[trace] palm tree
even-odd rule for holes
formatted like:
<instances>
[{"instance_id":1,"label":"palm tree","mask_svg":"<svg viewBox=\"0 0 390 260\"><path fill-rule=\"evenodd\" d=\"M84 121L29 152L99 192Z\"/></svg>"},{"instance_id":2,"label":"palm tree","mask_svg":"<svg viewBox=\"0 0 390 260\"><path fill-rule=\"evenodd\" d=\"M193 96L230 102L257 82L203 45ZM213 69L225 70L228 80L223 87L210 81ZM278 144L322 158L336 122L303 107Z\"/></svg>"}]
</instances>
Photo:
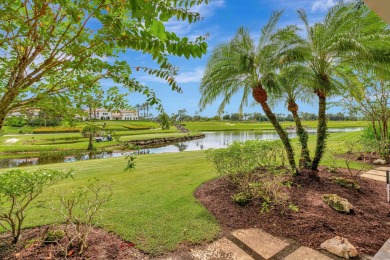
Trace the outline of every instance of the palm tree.
<instances>
[{"instance_id":1,"label":"palm tree","mask_svg":"<svg viewBox=\"0 0 390 260\"><path fill-rule=\"evenodd\" d=\"M184 119L187 112L186 109L181 109L183 110L178 110L179 122L180 126L182 123L182 122Z\"/></svg>"},{"instance_id":2,"label":"palm tree","mask_svg":"<svg viewBox=\"0 0 390 260\"><path fill-rule=\"evenodd\" d=\"M322 23L317 23L313 25L309 24L306 13L300 9L298 13L305 26L306 34L303 45L301 47L301 56L305 57L304 64L311 69L311 76L306 77L307 86L311 86L318 98L319 109L318 112L318 123L316 149L311 168L316 171L321 160L326 146L327 131L326 112L327 98L345 91L354 90L359 83L355 75L348 68L358 69L363 71L388 69L390 62L390 48L389 31L386 24L375 14L364 7L356 9L355 5L340 3L329 10Z\"/></svg>"},{"instance_id":3,"label":"palm tree","mask_svg":"<svg viewBox=\"0 0 390 260\"><path fill-rule=\"evenodd\" d=\"M285 147L290 166L295 173L297 170L294 158L294 153L287 132L282 128L267 102L269 96L280 91L276 83L276 71L287 59L287 55L295 45L295 41L300 39L296 36L296 26L289 26L283 29L276 30L276 26L282 12L274 12L266 25L262 28L260 38L258 44L256 45L247 30L243 28L239 28L234 38L228 42L220 44L213 52L208 62L206 70L202 80L200 88L201 94L200 107L204 108L215 101L217 97L222 96L223 98L218 110L219 114L230 101L233 95L242 90L243 92L239 109L239 113L242 114L243 107L247 105L250 94L260 104L264 112L276 130Z\"/></svg>"},{"instance_id":4,"label":"palm tree","mask_svg":"<svg viewBox=\"0 0 390 260\"><path fill-rule=\"evenodd\" d=\"M298 114L299 107L297 103L298 100L308 104L312 100L313 96L308 90L308 88L303 86L302 82L306 77L310 76L310 70L304 66L298 65L292 65L294 66L289 66L282 69L281 70L278 76L278 83L282 91L280 96L275 98L274 101L282 100L286 103L288 111L290 112L294 120L296 126L296 130L301 146L301 151L299 163L299 167L302 168L310 169L312 164L310 156L310 152L307 144L309 137L307 132L302 125L300 116Z\"/></svg>"},{"instance_id":5,"label":"palm tree","mask_svg":"<svg viewBox=\"0 0 390 260\"><path fill-rule=\"evenodd\" d=\"M93 136L94 136L101 130L95 125L86 125L82 130L82 135L83 137L87 137L89 138L89 142L88 145L87 150L90 151L94 149L93 142Z\"/></svg>"},{"instance_id":6,"label":"palm tree","mask_svg":"<svg viewBox=\"0 0 390 260\"><path fill-rule=\"evenodd\" d=\"M136 104L135 107L137 111L137 116L138 120L140 116L140 113L139 113L142 107L142 105L138 104Z\"/></svg>"},{"instance_id":7,"label":"palm tree","mask_svg":"<svg viewBox=\"0 0 390 260\"><path fill-rule=\"evenodd\" d=\"M145 118L149 118L149 113L150 103L148 102L146 102L143 104L144 108L144 116ZM145 112L146 109L146 114Z\"/></svg>"}]
</instances>

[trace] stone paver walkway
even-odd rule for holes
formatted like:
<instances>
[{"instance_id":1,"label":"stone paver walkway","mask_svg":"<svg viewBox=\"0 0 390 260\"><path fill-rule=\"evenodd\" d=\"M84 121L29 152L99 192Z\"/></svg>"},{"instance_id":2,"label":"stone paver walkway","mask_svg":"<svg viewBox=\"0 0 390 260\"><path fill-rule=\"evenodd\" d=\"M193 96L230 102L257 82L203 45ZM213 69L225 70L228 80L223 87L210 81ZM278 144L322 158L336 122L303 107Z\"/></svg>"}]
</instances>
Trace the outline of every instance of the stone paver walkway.
<instances>
[{"instance_id":1,"label":"stone paver walkway","mask_svg":"<svg viewBox=\"0 0 390 260\"><path fill-rule=\"evenodd\" d=\"M311 248L300 246L294 241L276 237L259 229L242 229L234 231L225 237L211 244L206 249L199 249L191 251L190 259L197 259L201 260L216 259L245 260L285 259L288 260L325 260L338 259L336 258L330 257Z\"/></svg>"},{"instance_id":2,"label":"stone paver walkway","mask_svg":"<svg viewBox=\"0 0 390 260\"><path fill-rule=\"evenodd\" d=\"M368 171L361 175L363 177L375 180L380 181L386 182L386 171L390 171L390 167L379 167Z\"/></svg>"},{"instance_id":3,"label":"stone paver walkway","mask_svg":"<svg viewBox=\"0 0 390 260\"><path fill-rule=\"evenodd\" d=\"M377 253L373 258L373 260L389 260L390 258L390 238Z\"/></svg>"}]
</instances>

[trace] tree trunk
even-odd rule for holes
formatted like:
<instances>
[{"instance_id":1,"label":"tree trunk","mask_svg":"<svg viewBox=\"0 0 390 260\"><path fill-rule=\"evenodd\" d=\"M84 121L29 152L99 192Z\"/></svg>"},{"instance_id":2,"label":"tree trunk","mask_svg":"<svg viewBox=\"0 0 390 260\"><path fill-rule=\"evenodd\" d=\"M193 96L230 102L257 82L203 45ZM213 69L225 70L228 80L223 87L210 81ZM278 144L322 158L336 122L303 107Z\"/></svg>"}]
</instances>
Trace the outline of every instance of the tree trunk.
<instances>
[{"instance_id":1,"label":"tree trunk","mask_svg":"<svg viewBox=\"0 0 390 260\"><path fill-rule=\"evenodd\" d=\"M318 167L321 160L323 156L326 146L327 131L326 112L326 95L323 91L317 90L316 93L319 99L318 121L317 137L315 155L312 162L312 167L310 168L314 171L318 171Z\"/></svg>"},{"instance_id":2,"label":"tree trunk","mask_svg":"<svg viewBox=\"0 0 390 260\"><path fill-rule=\"evenodd\" d=\"M289 139L288 136L287 132L283 129L277 120L276 116L275 115L272 111L267 102L267 94L263 87L261 86L256 86L258 87L254 88L252 94L255 100L261 105L264 112L270 121L273 125L279 136L285 148L288 160L293 172L296 174L298 173L294 157L294 152Z\"/></svg>"},{"instance_id":3,"label":"tree trunk","mask_svg":"<svg viewBox=\"0 0 390 260\"><path fill-rule=\"evenodd\" d=\"M0 130L2 130L2 128L3 128L6 116L6 113L2 112L0 112Z\"/></svg>"},{"instance_id":4,"label":"tree trunk","mask_svg":"<svg viewBox=\"0 0 390 260\"><path fill-rule=\"evenodd\" d=\"M89 151L93 150L93 134L91 133L89 133L89 143L87 149Z\"/></svg>"},{"instance_id":5,"label":"tree trunk","mask_svg":"<svg viewBox=\"0 0 390 260\"><path fill-rule=\"evenodd\" d=\"M291 101L288 106L288 110L292 113L296 127L297 135L298 135L301 146L301 153L299 163L299 167L301 168L310 169L311 165L310 151L309 151L307 143L308 141L308 135L307 131L303 128L300 118L298 114L298 105L294 102L296 101Z\"/></svg>"}]
</instances>

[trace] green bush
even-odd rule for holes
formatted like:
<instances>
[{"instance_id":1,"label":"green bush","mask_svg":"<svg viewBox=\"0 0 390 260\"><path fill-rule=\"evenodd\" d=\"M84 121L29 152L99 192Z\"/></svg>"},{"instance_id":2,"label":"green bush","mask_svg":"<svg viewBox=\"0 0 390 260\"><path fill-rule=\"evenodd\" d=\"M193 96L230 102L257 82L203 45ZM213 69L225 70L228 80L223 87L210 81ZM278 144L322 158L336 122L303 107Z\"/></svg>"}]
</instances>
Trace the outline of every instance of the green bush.
<instances>
[{"instance_id":1,"label":"green bush","mask_svg":"<svg viewBox=\"0 0 390 260\"><path fill-rule=\"evenodd\" d=\"M63 238L64 238L65 234L65 232L63 230L59 229L55 230L49 230L44 239L44 242L47 243L56 243Z\"/></svg>"},{"instance_id":2,"label":"green bush","mask_svg":"<svg viewBox=\"0 0 390 260\"><path fill-rule=\"evenodd\" d=\"M19 133L22 134L29 134L33 133L33 128L29 126L23 126L22 129L19 130Z\"/></svg>"},{"instance_id":3,"label":"green bush","mask_svg":"<svg viewBox=\"0 0 390 260\"><path fill-rule=\"evenodd\" d=\"M281 206L283 212L286 208L290 208L288 189L290 185L291 171L284 164L286 157L282 142L278 140L273 141L267 140L249 140L244 142L234 142L226 149L209 149L206 154L207 158L216 169L220 175L236 187L238 192L232 196L232 200L241 205L247 204L250 200L257 199L261 200L263 204L263 211L268 211L270 207Z\"/></svg>"},{"instance_id":4,"label":"green bush","mask_svg":"<svg viewBox=\"0 0 390 260\"><path fill-rule=\"evenodd\" d=\"M207 151L207 158L216 168L219 174L224 175L233 175L243 173L249 173L256 169L266 169L271 170L286 166L285 165L286 155L281 141L275 140L249 140L244 142L235 141L225 149L211 149Z\"/></svg>"},{"instance_id":5,"label":"green bush","mask_svg":"<svg viewBox=\"0 0 390 260\"><path fill-rule=\"evenodd\" d=\"M249 203L253 198L252 194L249 192L241 192L234 194L232 197L233 202L234 202L242 206L243 206Z\"/></svg>"},{"instance_id":6,"label":"green bush","mask_svg":"<svg viewBox=\"0 0 390 260\"><path fill-rule=\"evenodd\" d=\"M81 131L81 129L79 128L67 128L45 127L41 127L33 130L33 133L36 134L44 134L61 133L80 133Z\"/></svg>"},{"instance_id":7,"label":"green bush","mask_svg":"<svg viewBox=\"0 0 390 260\"><path fill-rule=\"evenodd\" d=\"M377 154L383 159L389 161L390 157L390 132L387 138L387 139L382 137L377 134L375 134L373 126L369 126L364 129L362 133L361 137L359 141L364 149L364 152L372 153L373 152Z\"/></svg>"},{"instance_id":8,"label":"green bush","mask_svg":"<svg viewBox=\"0 0 390 260\"><path fill-rule=\"evenodd\" d=\"M14 117L7 117L5 121L7 126L16 127L22 127L27 124L27 122L24 118L20 117L12 116Z\"/></svg>"},{"instance_id":9,"label":"green bush","mask_svg":"<svg viewBox=\"0 0 390 260\"><path fill-rule=\"evenodd\" d=\"M39 169L34 171L17 170L13 170L0 174L0 228L11 232L14 244L18 242L25 217L28 210L32 205L31 204L44 190L63 179L72 175L73 171L64 171L43 169Z\"/></svg>"},{"instance_id":10,"label":"green bush","mask_svg":"<svg viewBox=\"0 0 390 260\"><path fill-rule=\"evenodd\" d=\"M329 178L329 179L338 185L344 187L351 189L353 189L358 190L360 187L358 183L354 180L349 179L341 177L339 177L333 176Z\"/></svg>"}]
</instances>

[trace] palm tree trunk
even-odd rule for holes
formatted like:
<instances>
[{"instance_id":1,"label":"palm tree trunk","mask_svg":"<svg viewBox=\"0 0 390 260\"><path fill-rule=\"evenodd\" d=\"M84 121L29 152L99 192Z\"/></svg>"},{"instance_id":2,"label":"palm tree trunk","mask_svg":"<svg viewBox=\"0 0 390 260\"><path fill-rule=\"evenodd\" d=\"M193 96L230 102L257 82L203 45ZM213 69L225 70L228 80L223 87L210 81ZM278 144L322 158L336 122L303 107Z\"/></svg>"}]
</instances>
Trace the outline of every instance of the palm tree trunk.
<instances>
[{"instance_id":1,"label":"palm tree trunk","mask_svg":"<svg viewBox=\"0 0 390 260\"><path fill-rule=\"evenodd\" d=\"M267 102L267 94L263 87L262 86L258 86L253 89L253 90L252 94L255 100L261 105L264 112L274 127L278 134L285 148L288 160L291 168L294 173L296 174L298 173L294 157L294 152L289 139L288 136L287 132L283 129L277 120L276 116L275 115L272 111ZM258 96L261 95L260 97Z\"/></svg>"},{"instance_id":2,"label":"palm tree trunk","mask_svg":"<svg viewBox=\"0 0 390 260\"><path fill-rule=\"evenodd\" d=\"M301 154L299 162L299 167L301 168L310 169L311 165L310 151L309 151L307 143L308 141L308 135L307 131L303 128L300 118L298 114L298 105L294 102L296 101L290 101L288 107L288 109L292 114L296 127L297 135L298 135L301 146Z\"/></svg>"},{"instance_id":3,"label":"palm tree trunk","mask_svg":"<svg viewBox=\"0 0 390 260\"><path fill-rule=\"evenodd\" d=\"M317 137L315 155L313 159L312 165L311 169L314 171L318 171L318 167L321 160L323 156L326 146L327 131L326 112L326 95L323 91L317 90L316 93L319 99L318 121Z\"/></svg>"},{"instance_id":4,"label":"palm tree trunk","mask_svg":"<svg viewBox=\"0 0 390 260\"><path fill-rule=\"evenodd\" d=\"M89 151L93 150L93 135L90 131L89 136L89 143L87 149Z\"/></svg>"}]
</instances>

